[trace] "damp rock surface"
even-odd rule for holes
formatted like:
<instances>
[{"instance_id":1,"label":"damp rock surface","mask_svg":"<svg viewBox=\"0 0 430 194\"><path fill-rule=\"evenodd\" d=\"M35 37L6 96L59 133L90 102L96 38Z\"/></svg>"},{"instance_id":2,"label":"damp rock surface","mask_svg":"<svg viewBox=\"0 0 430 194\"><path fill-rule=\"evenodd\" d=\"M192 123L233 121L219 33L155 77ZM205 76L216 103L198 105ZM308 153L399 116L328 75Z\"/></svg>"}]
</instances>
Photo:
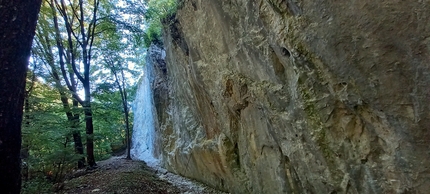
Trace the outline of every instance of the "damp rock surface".
<instances>
[{"instance_id":1,"label":"damp rock surface","mask_svg":"<svg viewBox=\"0 0 430 194\"><path fill-rule=\"evenodd\" d=\"M167 170L205 183L219 189L233 193L426 193L430 188L430 63L430 5L429 1L369 1L251 0L180 0L177 14L164 20L165 61L153 65L155 75L152 87L155 107L155 123L154 154Z\"/></svg>"}]
</instances>

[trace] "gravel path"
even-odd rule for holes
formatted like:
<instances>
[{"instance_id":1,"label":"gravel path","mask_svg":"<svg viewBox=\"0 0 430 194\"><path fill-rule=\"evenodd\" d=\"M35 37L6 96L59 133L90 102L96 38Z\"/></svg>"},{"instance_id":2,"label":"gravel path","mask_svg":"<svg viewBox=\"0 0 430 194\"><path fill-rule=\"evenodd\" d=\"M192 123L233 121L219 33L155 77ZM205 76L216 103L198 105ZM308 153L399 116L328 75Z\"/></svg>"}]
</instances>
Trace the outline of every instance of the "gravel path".
<instances>
[{"instance_id":1,"label":"gravel path","mask_svg":"<svg viewBox=\"0 0 430 194\"><path fill-rule=\"evenodd\" d=\"M77 177L64 182L61 186L62 188L58 193L68 194L77 193L125 193L129 194L138 193L166 193L207 194L223 194L223 192L210 188L180 176L173 174L162 168L156 166L148 167L144 162L140 161L127 160L122 156L120 157L111 157L110 159L98 162L98 169L89 172L79 171L74 173L74 177Z\"/></svg>"}]
</instances>

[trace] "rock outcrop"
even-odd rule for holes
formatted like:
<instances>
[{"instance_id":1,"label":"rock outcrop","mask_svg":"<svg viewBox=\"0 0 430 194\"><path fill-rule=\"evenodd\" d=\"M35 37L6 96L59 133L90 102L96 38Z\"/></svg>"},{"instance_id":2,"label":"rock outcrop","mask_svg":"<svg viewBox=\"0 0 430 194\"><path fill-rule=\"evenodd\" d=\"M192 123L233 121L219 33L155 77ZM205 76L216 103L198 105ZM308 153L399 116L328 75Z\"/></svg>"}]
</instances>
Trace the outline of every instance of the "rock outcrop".
<instances>
[{"instance_id":1,"label":"rock outcrop","mask_svg":"<svg viewBox=\"0 0 430 194\"><path fill-rule=\"evenodd\" d=\"M165 20L164 40L166 51L166 66L156 69L158 77L154 83L154 101L157 111L157 155L168 170L203 182L217 188L234 193L427 193L430 189L430 12L429 0L415 1L396 1L248 0L180 0L177 14Z\"/></svg>"}]
</instances>

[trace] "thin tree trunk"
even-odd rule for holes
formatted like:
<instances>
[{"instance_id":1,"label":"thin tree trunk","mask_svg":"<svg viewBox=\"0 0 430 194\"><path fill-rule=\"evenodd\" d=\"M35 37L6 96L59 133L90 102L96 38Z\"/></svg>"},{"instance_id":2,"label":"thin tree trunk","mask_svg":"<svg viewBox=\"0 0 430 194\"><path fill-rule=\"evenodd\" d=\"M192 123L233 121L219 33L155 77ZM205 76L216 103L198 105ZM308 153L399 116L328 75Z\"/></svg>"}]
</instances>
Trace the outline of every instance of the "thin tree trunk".
<instances>
[{"instance_id":1,"label":"thin tree trunk","mask_svg":"<svg viewBox=\"0 0 430 194\"><path fill-rule=\"evenodd\" d=\"M29 128L31 123L30 122L31 118L30 113L30 101L29 99L30 97L36 81L35 70L32 73L32 77L30 81L30 86L28 82L26 84L28 88L29 89L25 91L24 102L24 123L27 128ZM26 160L29 156L29 146L30 148L29 142L23 142L21 143L22 149L21 147L20 154L21 160ZM26 164L24 165L24 161L20 161L23 162L21 177L25 180L23 181L28 181L28 167ZM36 69L36 66L33 68Z\"/></svg>"},{"instance_id":2,"label":"thin tree trunk","mask_svg":"<svg viewBox=\"0 0 430 194\"><path fill-rule=\"evenodd\" d=\"M130 152L131 146L130 129L129 122L129 110L128 105L127 92L125 88L124 78L125 80L125 78L123 70L121 68L122 82L122 87L120 87L120 91L122 91L122 98L124 111L126 127L127 145L127 155L126 159L130 159L131 161L131 156Z\"/></svg>"},{"instance_id":3,"label":"thin tree trunk","mask_svg":"<svg viewBox=\"0 0 430 194\"><path fill-rule=\"evenodd\" d=\"M20 158L21 140L21 125L23 113L23 107L25 91L25 81L32 40L34 36L37 17L41 4L41 0L14 0L12 1L0 1L0 75L0 171L0 191L3 193L20 193L21 187L21 162Z\"/></svg>"},{"instance_id":4,"label":"thin tree trunk","mask_svg":"<svg viewBox=\"0 0 430 194\"><path fill-rule=\"evenodd\" d=\"M28 181L28 168L27 164L22 161L22 160L26 160L29 156L29 142L22 141L21 144L22 148L21 146L20 155L21 161L23 164L22 168L21 169L21 177L24 181ZM30 114L29 91L26 91L24 103L24 115L25 119L24 119L26 128L27 127L30 127Z\"/></svg>"},{"instance_id":5,"label":"thin tree trunk","mask_svg":"<svg viewBox=\"0 0 430 194\"><path fill-rule=\"evenodd\" d=\"M131 159L131 153L130 155L131 144L129 124L129 114L127 110L124 111L126 111L125 114L126 130L127 146L127 154L126 159L132 160Z\"/></svg>"},{"instance_id":6,"label":"thin tree trunk","mask_svg":"<svg viewBox=\"0 0 430 194\"><path fill-rule=\"evenodd\" d=\"M126 127L126 138L127 154L126 159L130 159L131 161L131 155L130 153L131 145L129 121L129 111L127 101L127 93L125 89L125 78L124 73L122 69L120 69L121 73L121 84L118 77L118 73L116 69L114 64L112 62L111 70L114 75L116 84L117 84L121 96L124 114L124 116Z\"/></svg>"}]
</instances>

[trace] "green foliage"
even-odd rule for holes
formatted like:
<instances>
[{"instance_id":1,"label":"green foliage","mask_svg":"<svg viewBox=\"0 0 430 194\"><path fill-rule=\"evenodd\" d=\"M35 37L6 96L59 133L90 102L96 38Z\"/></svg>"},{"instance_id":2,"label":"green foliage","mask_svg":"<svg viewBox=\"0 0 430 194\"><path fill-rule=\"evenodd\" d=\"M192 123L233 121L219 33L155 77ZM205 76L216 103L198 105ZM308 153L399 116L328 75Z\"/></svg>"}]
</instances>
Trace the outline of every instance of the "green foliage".
<instances>
[{"instance_id":1,"label":"green foliage","mask_svg":"<svg viewBox=\"0 0 430 194\"><path fill-rule=\"evenodd\" d=\"M145 47L149 47L151 43L158 44L162 44L162 28L161 19L162 19L175 12L177 7L176 8L177 4L176 0L148 0L147 3L147 9L145 13L145 18L147 22L147 27L145 31L146 34L144 40L144 45Z\"/></svg>"},{"instance_id":2,"label":"green foliage","mask_svg":"<svg viewBox=\"0 0 430 194\"><path fill-rule=\"evenodd\" d=\"M46 193L52 187L45 184L63 181L67 173L77 166L77 161L84 156L75 153L73 133L79 130L85 147L87 137L84 135L85 123L82 106L78 103L72 104L72 100L82 98L80 95L73 96L66 85L66 79L73 83L77 93L81 95L83 85L77 76L73 76L72 59L72 53L78 70L83 70L83 55L82 39L76 41L73 36L81 36L79 25L72 11L79 9L64 9L70 17L71 26L75 31L69 43L63 16L58 12L61 7L49 7L50 1L44 1L40 14L33 49L33 62L38 65L38 73L28 73L37 79L28 78L27 89L32 90L27 97L28 105L25 109L25 115L23 123L23 150L27 153L23 160L27 165L29 180L24 181L25 193ZM138 40L134 40L141 34L137 25L120 21L122 17L114 5L116 1L101 0L95 27L91 53L87 51L87 60L91 59L91 64L89 76L93 92L91 96L91 106L93 114L94 132L91 136L94 141L94 152L96 161L109 158L113 148L120 147L125 144L125 126L123 106L120 93L114 80L110 67L106 63L114 64L114 68L124 73L121 82L129 97L128 102L133 100L136 82L130 81L140 73L136 69L143 65L142 52L137 44L143 42L143 36ZM82 24L87 30L91 21L93 8L92 1L85 2L84 13L87 17ZM56 14L59 26L56 31L53 19ZM64 75L60 64L60 59L64 59ZM59 55L60 48L64 49L66 55ZM71 113L78 117L77 121L70 118ZM78 8L76 0L68 2ZM40 187L47 188L46 192ZM64 103L66 97L68 102Z\"/></svg>"},{"instance_id":3,"label":"green foliage","mask_svg":"<svg viewBox=\"0 0 430 194\"><path fill-rule=\"evenodd\" d=\"M63 108L56 90L47 85L36 82L32 89L32 93L27 98L27 105L22 128L23 147L28 153L28 157L24 157L23 160L27 165L28 172L30 180L36 179L36 183L28 183L28 190L34 189L33 186L38 186L40 182L39 179L49 177L52 183L62 181L66 173L76 166L77 160L83 156L75 154L72 140L71 139L71 130L64 114Z\"/></svg>"},{"instance_id":4,"label":"green foliage","mask_svg":"<svg viewBox=\"0 0 430 194\"><path fill-rule=\"evenodd\" d=\"M119 145L125 145L125 136L126 132L124 120L124 114L122 109L121 98L120 94L115 85L107 82L99 85L98 86L93 94L95 101L93 102L94 124L95 129L97 133L94 138L96 146L95 151L95 156L97 160L101 160L110 156L112 151L112 147ZM132 93L134 86L129 89L129 93ZM130 114L130 121L132 121L132 114Z\"/></svg>"},{"instance_id":5,"label":"green foliage","mask_svg":"<svg viewBox=\"0 0 430 194\"><path fill-rule=\"evenodd\" d=\"M45 193L53 193L52 188L52 184L46 179L42 177L37 177L29 181L23 182L22 187L21 193L24 194Z\"/></svg>"},{"instance_id":6,"label":"green foliage","mask_svg":"<svg viewBox=\"0 0 430 194\"><path fill-rule=\"evenodd\" d=\"M150 23L148 28L146 29L144 39L144 45L145 47L149 47L152 43L157 45L161 45L162 43L162 33L161 24L157 22L153 22L155 23Z\"/></svg>"}]
</instances>

